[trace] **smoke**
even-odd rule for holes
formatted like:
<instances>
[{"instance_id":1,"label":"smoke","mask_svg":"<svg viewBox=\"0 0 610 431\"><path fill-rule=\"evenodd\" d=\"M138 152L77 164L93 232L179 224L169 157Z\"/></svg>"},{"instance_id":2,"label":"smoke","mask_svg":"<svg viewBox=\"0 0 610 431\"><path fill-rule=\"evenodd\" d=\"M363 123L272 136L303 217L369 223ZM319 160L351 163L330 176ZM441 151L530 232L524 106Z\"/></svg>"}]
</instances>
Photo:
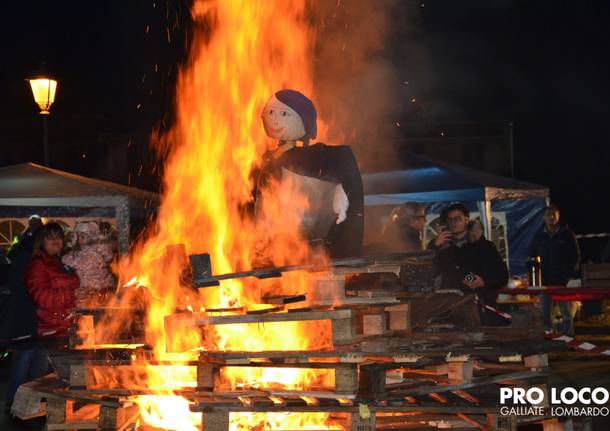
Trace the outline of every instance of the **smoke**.
<instances>
[{"instance_id":1,"label":"smoke","mask_svg":"<svg viewBox=\"0 0 610 431\"><path fill-rule=\"evenodd\" d=\"M397 160L391 137L397 133L400 126L399 119L412 98L412 87L408 87L408 58L419 59L422 50L415 48L413 37L404 37L406 33L411 36L419 30L419 2L400 2L396 0L338 0L334 1L320 1L314 7L314 24L316 29L315 78L315 96L320 116L328 128L325 138L329 143L350 145L354 150L361 169L367 171L389 166Z\"/></svg>"}]
</instances>

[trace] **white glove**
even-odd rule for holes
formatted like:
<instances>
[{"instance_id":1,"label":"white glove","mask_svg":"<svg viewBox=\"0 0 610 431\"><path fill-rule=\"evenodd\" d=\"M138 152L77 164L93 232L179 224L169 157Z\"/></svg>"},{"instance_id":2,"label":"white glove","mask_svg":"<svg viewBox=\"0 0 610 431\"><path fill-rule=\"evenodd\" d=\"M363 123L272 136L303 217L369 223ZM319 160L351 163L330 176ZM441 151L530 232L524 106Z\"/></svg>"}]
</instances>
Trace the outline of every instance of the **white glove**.
<instances>
[{"instance_id":1,"label":"white glove","mask_svg":"<svg viewBox=\"0 0 610 431\"><path fill-rule=\"evenodd\" d=\"M338 216L335 224L339 224L346 220L347 215L346 212L349 207L349 203L348 198L341 184L338 184L335 189L333 200L333 210Z\"/></svg>"}]
</instances>

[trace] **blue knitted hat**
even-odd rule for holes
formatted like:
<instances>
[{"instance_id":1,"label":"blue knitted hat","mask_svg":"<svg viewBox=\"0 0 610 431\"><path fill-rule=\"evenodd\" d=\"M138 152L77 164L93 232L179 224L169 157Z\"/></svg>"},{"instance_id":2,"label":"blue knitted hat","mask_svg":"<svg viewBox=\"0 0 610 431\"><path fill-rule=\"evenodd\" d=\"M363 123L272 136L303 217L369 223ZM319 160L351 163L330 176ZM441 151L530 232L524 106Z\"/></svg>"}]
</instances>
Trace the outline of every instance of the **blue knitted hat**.
<instances>
[{"instance_id":1,"label":"blue knitted hat","mask_svg":"<svg viewBox=\"0 0 610 431\"><path fill-rule=\"evenodd\" d=\"M283 103L287 105L299 114L303 122L306 134L301 140L307 146L309 139L315 139L317 134L317 124L316 126L317 113L312 101L301 93L297 91L289 89L281 90L275 93L276 98Z\"/></svg>"}]
</instances>

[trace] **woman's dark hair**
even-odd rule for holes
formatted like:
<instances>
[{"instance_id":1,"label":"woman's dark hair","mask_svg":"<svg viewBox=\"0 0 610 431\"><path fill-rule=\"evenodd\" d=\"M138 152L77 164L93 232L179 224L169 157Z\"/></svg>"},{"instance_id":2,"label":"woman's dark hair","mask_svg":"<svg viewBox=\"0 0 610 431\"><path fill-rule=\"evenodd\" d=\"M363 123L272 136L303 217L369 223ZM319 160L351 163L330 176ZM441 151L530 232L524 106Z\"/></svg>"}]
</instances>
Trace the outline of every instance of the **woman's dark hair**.
<instances>
[{"instance_id":1,"label":"woman's dark hair","mask_svg":"<svg viewBox=\"0 0 610 431\"><path fill-rule=\"evenodd\" d=\"M42 226L36 233L36 236L33 249L33 254L35 255L41 250L42 244L44 238L59 238L64 239L64 231L62 227L58 223L52 222Z\"/></svg>"}]
</instances>

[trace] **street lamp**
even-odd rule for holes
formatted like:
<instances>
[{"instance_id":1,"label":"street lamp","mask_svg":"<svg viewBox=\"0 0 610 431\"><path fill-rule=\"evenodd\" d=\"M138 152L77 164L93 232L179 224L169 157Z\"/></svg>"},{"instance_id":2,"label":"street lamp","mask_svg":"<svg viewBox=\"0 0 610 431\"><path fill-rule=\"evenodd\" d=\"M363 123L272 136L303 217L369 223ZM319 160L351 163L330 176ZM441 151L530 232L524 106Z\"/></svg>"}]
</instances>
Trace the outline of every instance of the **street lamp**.
<instances>
[{"instance_id":1,"label":"street lamp","mask_svg":"<svg viewBox=\"0 0 610 431\"><path fill-rule=\"evenodd\" d=\"M49 166L48 130L48 122L47 118L50 113L50 108L54 101L57 87L57 81L48 77L41 77L28 80L30 84L34 98L40 109L40 114L42 115L43 127L43 140L44 162L45 166Z\"/></svg>"}]
</instances>

